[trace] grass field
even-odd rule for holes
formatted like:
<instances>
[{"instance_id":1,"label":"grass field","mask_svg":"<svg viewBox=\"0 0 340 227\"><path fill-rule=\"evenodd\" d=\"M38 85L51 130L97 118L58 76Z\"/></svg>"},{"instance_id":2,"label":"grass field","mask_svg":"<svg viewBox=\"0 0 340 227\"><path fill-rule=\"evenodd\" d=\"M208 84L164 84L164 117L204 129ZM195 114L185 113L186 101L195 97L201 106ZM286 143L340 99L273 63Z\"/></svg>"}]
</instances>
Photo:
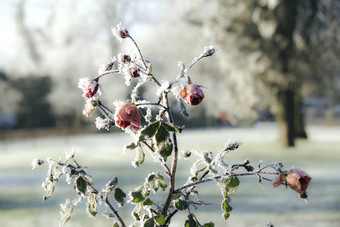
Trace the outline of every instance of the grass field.
<instances>
[{"instance_id":1,"label":"grass field","mask_svg":"<svg viewBox=\"0 0 340 227\"><path fill-rule=\"evenodd\" d=\"M229 154L230 163L242 161L247 158L254 164L261 160L271 162L281 160L287 169L293 166L301 168L310 174L313 179L308 190L311 200L307 203L297 197L296 193L283 187L273 190L270 182L264 182L265 189L258 183L256 178L248 177L242 178L236 194L232 196L232 202L233 210L230 218L226 223L223 219L220 207L221 197L219 190L214 183L208 183L199 187L203 200L214 205L201 207L196 211L197 216L202 223L213 221L219 226L265 226L269 221L277 226L324 226L331 227L340 226L340 128L334 127L308 127L309 141L298 141L296 148L287 149L281 148L277 141L277 131L274 125L262 125L248 129L239 128L233 129L206 130L184 131L179 138L180 149L186 149L209 150L215 152L221 149L229 138L238 138L245 143L237 150ZM125 133L113 134L107 133L82 136L44 138L29 140L5 141L0 142L0 226L22 226L29 227L58 226L59 212L59 204L64 202L65 198L74 196L72 188L64 182L60 182L53 197L42 204L43 190L40 186L45 177L46 165L31 171L31 162L35 157L44 158L50 157L57 159L73 148L76 150L76 157L79 162L88 166L89 173L93 176L96 186L101 189L112 176L118 176L120 186L126 190L132 189L143 182L148 172L161 168L151 162L151 157L147 156L145 164L141 168L135 169L131 167L131 162L134 158L134 153L123 154L123 145L129 143L130 139ZM85 204L81 204L74 210L74 215L66 226L112 226L111 222L99 214L95 219L89 218L85 212ZM177 185L181 185L186 181L189 171L191 160L180 160ZM171 226L182 226L186 213L176 216ZM130 219L130 209L123 209L122 213L125 218Z\"/></svg>"}]
</instances>

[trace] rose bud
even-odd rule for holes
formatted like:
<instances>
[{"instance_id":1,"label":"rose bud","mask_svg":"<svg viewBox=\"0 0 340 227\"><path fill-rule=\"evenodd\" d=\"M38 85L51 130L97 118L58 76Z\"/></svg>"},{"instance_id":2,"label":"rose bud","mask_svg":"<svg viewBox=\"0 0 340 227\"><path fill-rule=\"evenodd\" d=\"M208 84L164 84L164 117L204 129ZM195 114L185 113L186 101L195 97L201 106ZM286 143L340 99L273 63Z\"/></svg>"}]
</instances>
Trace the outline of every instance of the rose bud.
<instances>
[{"instance_id":1,"label":"rose bud","mask_svg":"<svg viewBox=\"0 0 340 227\"><path fill-rule=\"evenodd\" d=\"M124 39L124 38L129 37L129 34L127 30L123 28L119 31L119 33L120 37Z\"/></svg>"},{"instance_id":2,"label":"rose bud","mask_svg":"<svg viewBox=\"0 0 340 227\"><path fill-rule=\"evenodd\" d=\"M87 98L91 98L92 97L97 93L99 86L98 81L94 79L82 78L80 79L79 80L78 87L82 89L84 93L83 96Z\"/></svg>"},{"instance_id":3,"label":"rose bud","mask_svg":"<svg viewBox=\"0 0 340 227\"><path fill-rule=\"evenodd\" d=\"M129 69L129 74L130 74L132 78L136 78L140 76L139 71L136 67L132 67L130 68Z\"/></svg>"},{"instance_id":4,"label":"rose bud","mask_svg":"<svg viewBox=\"0 0 340 227\"><path fill-rule=\"evenodd\" d=\"M203 92L198 85L191 84L187 84L183 89L180 94L182 98L183 98L185 102L191 105L196 105L200 104L204 97L204 93Z\"/></svg>"},{"instance_id":5,"label":"rose bud","mask_svg":"<svg viewBox=\"0 0 340 227\"><path fill-rule=\"evenodd\" d=\"M120 127L124 129L132 127L135 130L139 130L141 122L141 116L139 111L137 107L129 103L124 105L118 110L118 112L116 116L116 124Z\"/></svg>"}]
</instances>

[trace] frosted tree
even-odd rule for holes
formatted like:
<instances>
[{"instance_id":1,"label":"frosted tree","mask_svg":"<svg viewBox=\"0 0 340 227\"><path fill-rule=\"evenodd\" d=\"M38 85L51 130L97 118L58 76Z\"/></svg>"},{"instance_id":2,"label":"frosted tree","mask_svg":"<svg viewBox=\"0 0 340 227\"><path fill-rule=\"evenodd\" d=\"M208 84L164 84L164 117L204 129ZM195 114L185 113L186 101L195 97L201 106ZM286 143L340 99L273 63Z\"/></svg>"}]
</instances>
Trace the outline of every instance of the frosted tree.
<instances>
[{"instance_id":1,"label":"frosted tree","mask_svg":"<svg viewBox=\"0 0 340 227\"><path fill-rule=\"evenodd\" d=\"M304 128L304 121L300 112L303 99L310 87L317 87L318 91L323 91L329 96L334 96L339 88L335 83L339 72L339 49L338 40L340 35L338 29L340 20L338 12L340 8L339 1L333 0L326 1L264 0L255 1L247 0L245 1L192 1L182 5L180 13L184 19L196 27L203 29L206 35L217 42L222 47L220 62L220 66L225 73L220 73L219 81L221 85L225 87L225 99L218 101L227 103L232 107L227 110L232 116L239 112L240 106L255 110L268 108L275 114L280 126L282 143L287 146L293 146L295 137L307 137ZM244 111L249 115L255 112Z\"/></svg>"}]
</instances>

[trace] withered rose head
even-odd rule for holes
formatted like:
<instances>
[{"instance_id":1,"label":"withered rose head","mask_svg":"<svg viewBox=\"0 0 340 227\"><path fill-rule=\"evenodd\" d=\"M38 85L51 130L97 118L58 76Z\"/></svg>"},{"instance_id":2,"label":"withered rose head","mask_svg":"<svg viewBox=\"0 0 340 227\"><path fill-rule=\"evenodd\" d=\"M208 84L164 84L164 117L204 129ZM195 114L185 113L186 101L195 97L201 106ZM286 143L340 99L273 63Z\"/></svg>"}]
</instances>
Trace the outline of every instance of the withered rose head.
<instances>
[{"instance_id":1,"label":"withered rose head","mask_svg":"<svg viewBox=\"0 0 340 227\"><path fill-rule=\"evenodd\" d=\"M280 173L273 184L274 188L280 185L285 182L290 188L298 193L302 198L306 198L307 196L306 191L312 178L305 172L300 169L294 168L285 173Z\"/></svg>"},{"instance_id":2,"label":"withered rose head","mask_svg":"<svg viewBox=\"0 0 340 227\"><path fill-rule=\"evenodd\" d=\"M124 129L132 127L135 130L139 130L141 122L141 115L137 107L129 103L123 105L119 110L116 117L116 124L120 127Z\"/></svg>"}]
</instances>

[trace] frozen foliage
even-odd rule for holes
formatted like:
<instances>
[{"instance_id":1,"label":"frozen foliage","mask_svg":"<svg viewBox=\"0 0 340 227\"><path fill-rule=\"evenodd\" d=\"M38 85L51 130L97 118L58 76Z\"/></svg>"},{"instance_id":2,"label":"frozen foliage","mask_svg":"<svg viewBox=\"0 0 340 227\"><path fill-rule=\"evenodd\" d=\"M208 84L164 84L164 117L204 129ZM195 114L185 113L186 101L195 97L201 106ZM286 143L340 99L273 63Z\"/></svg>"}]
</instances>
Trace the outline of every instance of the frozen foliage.
<instances>
[{"instance_id":1,"label":"frozen foliage","mask_svg":"<svg viewBox=\"0 0 340 227\"><path fill-rule=\"evenodd\" d=\"M120 54L118 60L114 59L99 69L99 75L94 78L84 78L80 79L78 86L83 92L83 96L85 100L84 114L90 118L96 108L102 116L95 119L96 128L109 130L115 126L132 136L132 142L126 145L124 150L137 152L135 158L132 162L133 168L139 168L144 162L145 158L151 156L154 162L160 165L161 170L154 170L145 177L140 177L142 184L130 192L126 192L119 186L118 177L113 177L100 191L94 186L92 178L87 172L87 168L76 161L74 150L66 155L64 160L47 159L48 167L47 176L42 186L45 191L44 200L51 197L58 182L63 175L68 184L72 184L77 195L75 199L66 199L65 203L60 205L60 218L59 225L64 226L71 217L74 207L79 205L81 201L86 200L86 210L90 217L96 216L98 212L98 199L107 208L102 214L113 222L113 226L127 226L120 214L118 209L128 203L134 207L131 214L134 219L132 226L169 226L173 217L179 212L189 212L184 226L215 226L212 222L201 224L193 211L200 206L211 205L200 198L199 192L196 188L203 183L214 182L220 189L222 197L221 209L224 219L228 219L232 210L230 197L235 193L240 183L238 177L249 176L256 176L261 184L263 180L272 181L269 176L279 176L274 183L274 187L284 184L300 194L300 198L308 198L306 191L311 178L308 174L299 169L283 170L283 165L279 162L271 163L259 162L255 168L248 159L236 164L229 163L226 157L230 152L239 148L242 143L239 139L232 139L227 142L222 150L216 152L191 150L180 151L177 137L182 131L184 127L175 125L169 96L174 97L179 106L179 110L184 116L188 116L186 105L196 106L201 104L205 96L200 85L193 83L193 78L189 74L191 69L196 63L204 58L212 56L216 52L216 48L212 46L205 47L202 53L195 58L190 65L186 68L184 63L179 62L180 72L172 81L160 80L152 73L152 63L144 58L137 44L128 31L119 24L113 29L113 33L120 42L124 39L132 41L139 56ZM137 83L131 92L131 100L117 100L113 101L114 111L105 105L99 93L102 77L111 74L124 77L128 87L134 79ZM177 166L180 158L196 158L190 170L190 174L186 183L181 186L175 186ZM147 83L157 87L154 100L144 100L140 95L140 89ZM32 168L44 164L43 160L35 159L32 163ZM161 199L157 193L164 192Z\"/></svg>"}]
</instances>

